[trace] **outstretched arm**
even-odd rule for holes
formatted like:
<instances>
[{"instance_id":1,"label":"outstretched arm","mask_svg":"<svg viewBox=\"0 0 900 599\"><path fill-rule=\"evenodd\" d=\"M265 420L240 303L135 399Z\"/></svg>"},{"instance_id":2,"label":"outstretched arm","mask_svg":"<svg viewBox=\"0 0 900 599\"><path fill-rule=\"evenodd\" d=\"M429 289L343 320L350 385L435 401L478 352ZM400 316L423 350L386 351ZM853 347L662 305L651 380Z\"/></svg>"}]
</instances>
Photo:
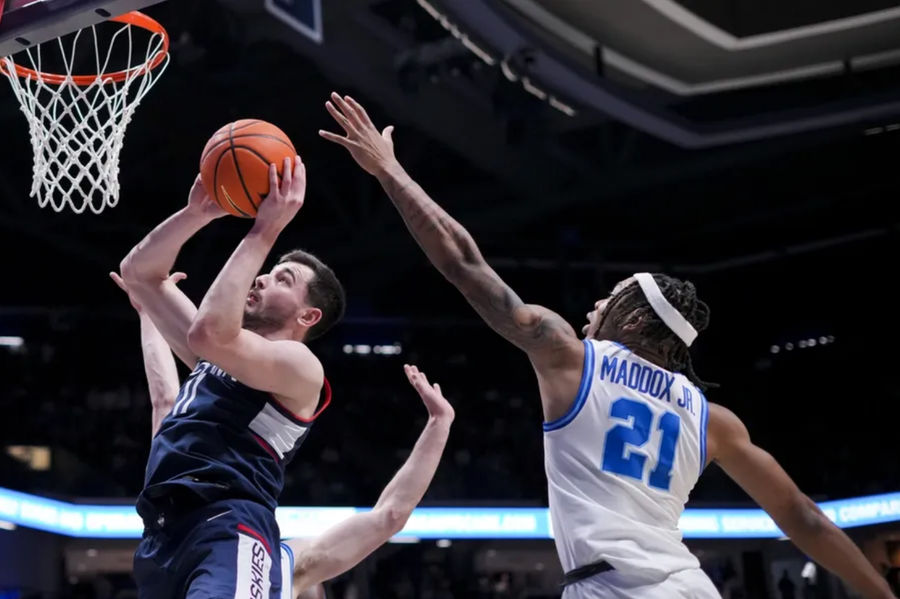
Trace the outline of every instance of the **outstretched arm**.
<instances>
[{"instance_id":1,"label":"outstretched arm","mask_svg":"<svg viewBox=\"0 0 900 599\"><path fill-rule=\"evenodd\" d=\"M167 343L190 369L196 365L196 355L190 349L187 342L187 334L196 311L195 304L168 278L183 243L211 221L225 215L207 196L198 176L191 190L188 205L174 214L148 234L123 260L120 265L121 276L130 293L149 315Z\"/></svg>"},{"instance_id":2,"label":"outstretched arm","mask_svg":"<svg viewBox=\"0 0 900 599\"><path fill-rule=\"evenodd\" d=\"M299 591L334 577L352 568L402 529L429 486L439 463L448 438L450 426L454 417L453 409L443 396L438 385L430 385L426 377L413 366L404 366L408 379L420 395L429 412L429 419L408 459L383 491L373 510L355 515L329 529L313 541L295 540L288 542L295 554L294 589Z\"/></svg>"},{"instance_id":3,"label":"outstretched arm","mask_svg":"<svg viewBox=\"0 0 900 599\"><path fill-rule=\"evenodd\" d=\"M305 167L299 158L285 160L284 175L279 185L276 166L270 165L270 193L260 206L254 225L232 254L205 296L189 328L188 341L190 349L203 358L211 361L248 386L282 396L296 414L307 415L314 407L324 379L321 364L304 344L288 340L270 340L255 332L243 328L243 316L248 294L255 278L279 235L303 205L306 187Z\"/></svg>"},{"instance_id":4,"label":"outstretched arm","mask_svg":"<svg viewBox=\"0 0 900 599\"><path fill-rule=\"evenodd\" d=\"M380 134L363 108L351 98L332 94L332 102L326 104L327 109L346 133L345 138L322 130L321 136L346 148L362 168L377 178L404 220L411 234L436 268L459 289L488 325L505 338L527 353L536 364L567 360L572 349L579 353L581 347L571 326L559 315L543 307L526 304L497 274L486 262L471 235L432 199L406 172L394 156L392 136L393 127L388 127Z\"/></svg>"},{"instance_id":5,"label":"outstretched arm","mask_svg":"<svg viewBox=\"0 0 900 599\"><path fill-rule=\"evenodd\" d=\"M146 312L140 312L141 341L144 364L152 410L152 420L151 437L155 436L163 420L171 411L178 395L180 386L174 358L171 350L163 337Z\"/></svg>"},{"instance_id":6,"label":"outstretched arm","mask_svg":"<svg viewBox=\"0 0 900 599\"><path fill-rule=\"evenodd\" d=\"M128 294L132 305L140 317L142 352L152 410L152 422L151 437L156 435L162 421L174 405L179 389L179 383L176 365L170 348L148 315L131 295L120 276L114 272L109 272L110 276L117 285ZM186 277L185 273L175 273L169 278L174 284Z\"/></svg>"},{"instance_id":7,"label":"outstretched arm","mask_svg":"<svg viewBox=\"0 0 900 599\"><path fill-rule=\"evenodd\" d=\"M709 430L708 434L710 455L773 519L780 528L802 551L839 576L867 599L894 599L886 582L875 570L852 540L828 519L813 501L801 491L771 455L752 443L746 427L732 412L718 405L710 404Z\"/></svg>"}]
</instances>

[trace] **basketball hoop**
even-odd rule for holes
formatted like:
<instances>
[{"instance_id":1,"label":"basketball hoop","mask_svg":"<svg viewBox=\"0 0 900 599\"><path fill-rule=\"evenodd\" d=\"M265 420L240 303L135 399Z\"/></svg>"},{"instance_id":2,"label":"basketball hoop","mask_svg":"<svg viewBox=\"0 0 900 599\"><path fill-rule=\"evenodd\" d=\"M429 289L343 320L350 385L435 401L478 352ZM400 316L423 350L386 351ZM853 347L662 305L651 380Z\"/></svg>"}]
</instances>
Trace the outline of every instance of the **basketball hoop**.
<instances>
[{"instance_id":1,"label":"basketball hoop","mask_svg":"<svg viewBox=\"0 0 900 599\"><path fill-rule=\"evenodd\" d=\"M169 38L164 28L153 19L139 12L132 12L108 20L123 25L104 43L98 35L97 25L79 31L68 37L37 45L16 55L27 59L30 67L17 64L13 57L0 58L0 72L6 75L28 121L31 141L34 152L33 179L30 196L37 198L41 207L51 206L54 211L61 212L67 206L79 215L87 209L96 214L117 204L119 197L119 159L126 129L136 108L164 71L169 61ZM93 46L91 55L97 74L85 75L73 73L78 63L78 45L86 31ZM48 49L41 46L58 45L59 56L53 56L63 67L60 73L42 72ZM123 70L108 72L115 49L123 44L127 45L127 63ZM149 33L150 38L145 52L136 50L135 31Z\"/></svg>"}]
</instances>

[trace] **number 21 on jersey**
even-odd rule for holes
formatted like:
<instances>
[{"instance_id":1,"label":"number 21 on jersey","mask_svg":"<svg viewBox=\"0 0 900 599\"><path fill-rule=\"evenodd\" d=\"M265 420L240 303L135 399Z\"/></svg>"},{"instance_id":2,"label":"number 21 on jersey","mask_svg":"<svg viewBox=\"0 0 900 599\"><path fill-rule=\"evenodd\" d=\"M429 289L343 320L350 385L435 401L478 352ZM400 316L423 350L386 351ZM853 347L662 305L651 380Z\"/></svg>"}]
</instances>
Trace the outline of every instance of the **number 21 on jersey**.
<instances>
[{"instance_id":1,"label":"number 21 on jersey","mask_svg":"<svg viewBox=\"0 0 900 599\"><path fill-rule=\"evenodd\" d=\"M681 419L676 413L666 412L654 423L653 412L643 401L626 398L620 398L611 405L610 418L628 421L617 425L607 432L604 444L602 470L643 481L647 456L633 451L626 453L629 447L641 448L649 441L652 430L658 429L662 432L661 439L657 452L658 457L656 467L650 472L646 481L649 486L665 491L669 490L674 458L680 431Z\"/></svg>"}]
</instances>

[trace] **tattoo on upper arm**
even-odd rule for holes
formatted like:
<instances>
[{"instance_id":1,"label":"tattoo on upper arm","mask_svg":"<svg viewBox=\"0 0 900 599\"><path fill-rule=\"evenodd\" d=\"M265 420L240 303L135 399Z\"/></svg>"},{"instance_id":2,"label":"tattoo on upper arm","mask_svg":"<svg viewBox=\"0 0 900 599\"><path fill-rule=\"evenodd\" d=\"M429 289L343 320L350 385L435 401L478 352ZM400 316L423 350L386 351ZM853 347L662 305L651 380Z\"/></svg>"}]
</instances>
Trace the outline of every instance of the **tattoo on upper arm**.
<instances>
[{"instance_id":1,"label":"tattoo on upper arm","mask_svg":"<svg viewBox=\"0 0 900 599\"><path fill-rule=\"evenodd\" d=\"M533 320L529 322L520 322L515 311L526 306L517 294L494 273L488 270L471 286L471 290L465 293L466 298L487 323L503 336L516 343L529 345L533 342L542 341L551 334L555 327L555 323L537 312L533 312Z\"/></svg>"}]
</instances>

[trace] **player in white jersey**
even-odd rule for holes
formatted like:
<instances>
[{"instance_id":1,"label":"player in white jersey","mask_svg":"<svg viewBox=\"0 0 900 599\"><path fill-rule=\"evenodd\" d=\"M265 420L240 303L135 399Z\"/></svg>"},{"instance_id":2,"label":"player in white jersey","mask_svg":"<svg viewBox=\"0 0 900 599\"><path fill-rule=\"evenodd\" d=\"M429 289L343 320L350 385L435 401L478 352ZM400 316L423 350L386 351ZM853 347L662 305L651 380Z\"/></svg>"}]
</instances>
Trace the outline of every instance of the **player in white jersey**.
<instances>
[{"instance_id":1,"label":"player in white jersey","mask_svg":"<svg viewBox=\"0 0 900 599\"><path fill-rule=\"evenodd\" d=\"M416 506L424 495L439 464L455 414L453 408L442 395L439 385L429 383L426 376L415 367L406 365L404 369L410 383L419 394L429 413L429 418L416 444L404 464L384 489L372 510L352 515L312 539L294 539L281 543L282 563L290 566L282 568L282 599L325 599L321 583L335 577L352 568L402 530ZM152 410L152 436L156 433L163 419L172 409L180 387L172 351L149 316L129 294L132 305L140 316L142 350ZM111 278L127 293L127 288L117 273L110 273ZM168 279L174 284L185 278L184 273L175 273Z\"/></svg>"},{"instance_id":2,"label":"player in white jersey","mask_svg":"<svg viewBox=\"0 0 900 599\"><path fill-rule=\"evenodd\" d=\"M676 525L689 493L705 464L716 460L773 518L783 531L804 551L870 599L893 598L885 582L849 538L804 495L770 455L753 444L742 422L729 410L706 402L690 363L689 346L708 323L709 313L691 284L660 275L632 277L618 285L611 296L597 303L581 341L564 318L544 307L526 304L487 264L470 234L424 192L395 159L391 126L379 133L362 106L348 96L333 94L326 107L346 135L321 131L319 135L346 148L362 168L377 178L427 256L495 331L527 353L536 373L546 422L545 450L552 522L560 557L567 574L566 598L693 599L719 596L682 541Z\"/></svg>"}]
</instances>

